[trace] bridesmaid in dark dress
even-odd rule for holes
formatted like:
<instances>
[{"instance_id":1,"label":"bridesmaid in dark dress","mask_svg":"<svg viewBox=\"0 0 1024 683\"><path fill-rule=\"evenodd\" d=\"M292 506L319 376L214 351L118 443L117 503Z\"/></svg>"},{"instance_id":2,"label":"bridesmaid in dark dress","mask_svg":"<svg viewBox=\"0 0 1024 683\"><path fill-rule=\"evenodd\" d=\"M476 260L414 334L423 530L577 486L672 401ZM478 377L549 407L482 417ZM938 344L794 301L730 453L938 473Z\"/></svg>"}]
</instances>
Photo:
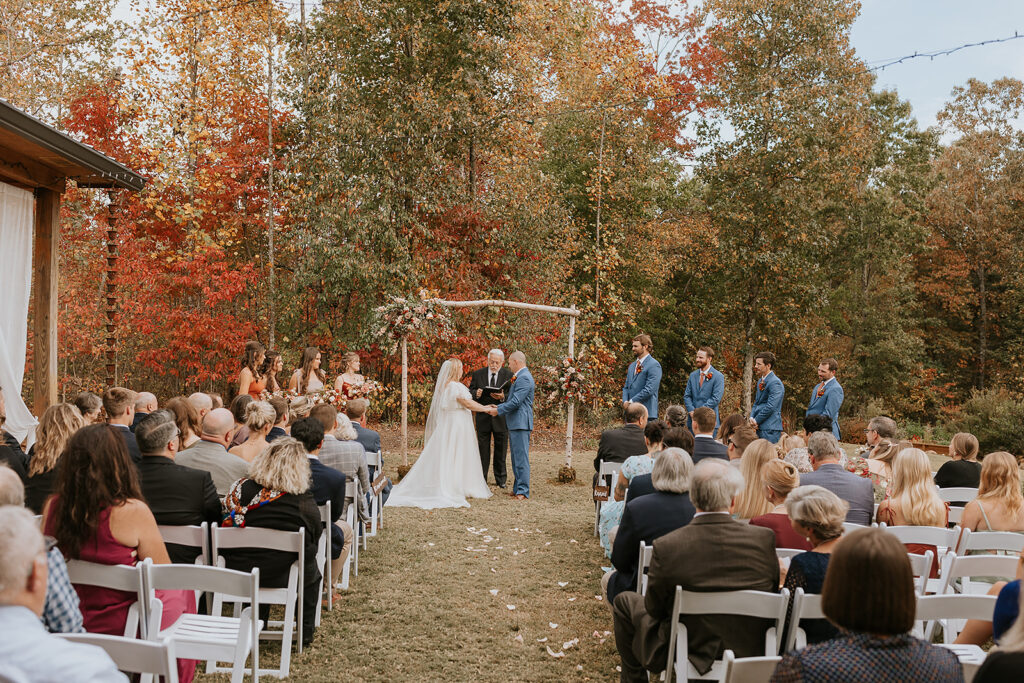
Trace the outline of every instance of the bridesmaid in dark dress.
<instances>
[{"instance_id":1,"label":"bridesmaid in dark dress","mask_svg":"<svg viewBox=\"0 0 1024 683\"><path fill-rule=\"evenodd\" d=\"M809 485L796 488L787 498L787 507L793 530L807 541L813 550L793 556L784 575L783 587L788 588L793 596L797 588L802 588L806 594L821 594L832 550L840 539L843 533L848 504L833 493L820 486ZM801 628L806 632L808 644L817 643L833 638L838 630L826 620L801 621ZM787 624L792 613L792 598L787 613Z\"/></svg>"}]
</instances>

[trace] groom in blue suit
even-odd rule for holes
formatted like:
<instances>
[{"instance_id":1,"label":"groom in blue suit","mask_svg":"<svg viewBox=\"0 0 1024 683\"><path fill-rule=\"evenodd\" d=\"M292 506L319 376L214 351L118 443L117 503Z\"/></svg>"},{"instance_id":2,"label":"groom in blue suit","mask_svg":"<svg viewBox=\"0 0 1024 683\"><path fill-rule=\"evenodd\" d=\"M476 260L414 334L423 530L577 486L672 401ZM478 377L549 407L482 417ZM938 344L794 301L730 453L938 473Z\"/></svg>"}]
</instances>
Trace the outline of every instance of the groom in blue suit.
<instances>
[{"instance_id":1,"label":"groom in blue suit","mask_svg":"<svg viewBox=\"0 0 1024 683\"><path fill-rule=\"evenodd\" d=\"M754 371L760 377L749 421L752 427L757 430L757 436L775 444L779 441L783 427L781 412L785 391L783 383L775 374L773 370L776 358L772 352L762 352L755 356Z\"/></svg>"},{"instance_id":2,"label":"groom in blue suit","mask_svg":"<svg viewBox=\"0 0 1024 683\"><path fill-rule=\"evenodd\" d=\"M636 360L630 364L627 370L622 396L624 409L629 403L639 403L646 406L650 421L658 418L658 393L662 376L661 364L650 355L653 345L651 338L648 334L639 334L632 341L632 350L635 356Z\"/></svg>"},{"instance_id":3,"label":"groom in blue suit","mask_svg":"<svg viewBox=\"0 0 1024 683\"><path fill-rule=\"evenodd\" d=\"M704 346L697 351L696 358L697 369L690 374L684 395L684 404L689 415L688 426L692 430L692 417L695 409L701 407L707 407L713 410L715 414L715 430L711 433L715 435L720 424L719 413L719 405L724 393L725 380L723 374L712 366L713 351L710 347Z\"/></svg>"},{"instance_id":4,"label":"groom in blue suit","mask_svg":"<svg viewBox=\"0 0 1024 683\"><path fill-rule=\"evenodd\" d=\"M530 471L529 456L530 438L533 427L533 404L535 385L532 375L526 366L526 358L524 352L516 351L509 356L508 365L513 374L508 395L500 404L489 406L487 411L492 415L504 416L506 420L514 480L511 495L520 500L526 500L529 496L529 483Z\"/></svg>"},{"instance_id":5,"label":"groom in blue suit","mask_svg":"<svg viewBox=\"0 0 1024 683\"><path fill-rule=\"evenodd\" d=\"M840 438L840 432L838 420L839 411L844 400L844 392L835 377L838 368L837 361L833 358L828 358L820 362L818 369L819 382L815 387L812 393L806 415L816 414L825 415L831 419L832 427L832 432L838 442Z\"/></svg>"}]
</instances>

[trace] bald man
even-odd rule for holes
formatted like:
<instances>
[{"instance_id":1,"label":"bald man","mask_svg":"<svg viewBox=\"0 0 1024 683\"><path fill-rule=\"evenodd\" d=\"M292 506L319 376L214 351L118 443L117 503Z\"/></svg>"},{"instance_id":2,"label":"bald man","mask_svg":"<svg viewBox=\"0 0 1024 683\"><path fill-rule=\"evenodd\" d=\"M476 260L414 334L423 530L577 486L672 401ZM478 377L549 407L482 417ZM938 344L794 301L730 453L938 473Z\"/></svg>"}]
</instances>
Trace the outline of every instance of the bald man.
<instances>
[{"instance_id":1,"label":"bald man","mask_svg":"<svg viewBox=\"0 0 1024 683\"><path fill-rule=\"evenodd\" d=\"M201 420L214 408L213 401L209 394L199 392L195 392L189 396L187 400L190 404L197 412Z\"/></svg>"},{"instance_id":2,"label":"bald man","mask_svg":"<svg viewBox=\"0 0 1024 683\"><path fill-rule=\"evenodd\" d=\"M219 497L223 498L235 481L246 476L248 471L248 462L228 452L227 448L233 435L234 418L230 410L223 408L210 410L203 419L200 440L177 454L174 459L177 464L209 472L212 478Z\"/></svg>"}]
</instances>

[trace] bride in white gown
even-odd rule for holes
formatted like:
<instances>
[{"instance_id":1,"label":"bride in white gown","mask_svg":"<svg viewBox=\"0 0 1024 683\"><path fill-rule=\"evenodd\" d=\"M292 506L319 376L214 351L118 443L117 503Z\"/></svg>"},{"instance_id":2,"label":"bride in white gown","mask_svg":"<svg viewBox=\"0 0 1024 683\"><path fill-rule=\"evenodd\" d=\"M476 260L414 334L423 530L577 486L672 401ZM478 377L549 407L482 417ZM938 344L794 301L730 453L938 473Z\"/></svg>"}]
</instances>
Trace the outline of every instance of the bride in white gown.
<instances>
[{"instance_id":1,"label":"bride in white gown","mask_svg":"<svg viewBox=\"0 0 1024 683\"><path fill-rule=\"evenodd\" d=\"M427 509L450 507L470 507L467 498L489 498L492 494L484 479L475 429L471 412L483 412L487 408L472 400L469 389L461 383L463 364L458 358L446 360L442 366L437 379L425 430L423 451L408 473L392 490L385 506L398 507L416 507Z\"/></svg>"}]
</instances>

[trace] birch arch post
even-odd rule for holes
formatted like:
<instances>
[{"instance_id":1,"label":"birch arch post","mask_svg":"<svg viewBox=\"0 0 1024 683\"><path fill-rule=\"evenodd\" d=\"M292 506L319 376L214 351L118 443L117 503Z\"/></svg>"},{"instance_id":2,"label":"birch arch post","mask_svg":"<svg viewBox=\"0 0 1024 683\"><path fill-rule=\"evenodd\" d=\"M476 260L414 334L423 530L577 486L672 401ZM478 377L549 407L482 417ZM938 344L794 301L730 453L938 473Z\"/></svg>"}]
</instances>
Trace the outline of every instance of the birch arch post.
<instances>
[{"instance_id":1,"label":"birch arch post","mask_svg":"<svg viewBox=\"0 0 1024 683\"><path fill-rule=\"evenodd\" d=\"M482 308L491 306L512 308L542 312L568 317L568 355L573 358L575 350L575 329L576 319L580 313L575 307L568 308L501 300L450 301L441 299L436 303L449 308ZM408 469L408 357L407 346L408 336L401 339L402 377L401 421L402 441L402 467ZM572 448L575 412L575 401L570 399L567 410L566 443L566 458L565 467L572 469Z\"/></svg>"}]
</instances>

